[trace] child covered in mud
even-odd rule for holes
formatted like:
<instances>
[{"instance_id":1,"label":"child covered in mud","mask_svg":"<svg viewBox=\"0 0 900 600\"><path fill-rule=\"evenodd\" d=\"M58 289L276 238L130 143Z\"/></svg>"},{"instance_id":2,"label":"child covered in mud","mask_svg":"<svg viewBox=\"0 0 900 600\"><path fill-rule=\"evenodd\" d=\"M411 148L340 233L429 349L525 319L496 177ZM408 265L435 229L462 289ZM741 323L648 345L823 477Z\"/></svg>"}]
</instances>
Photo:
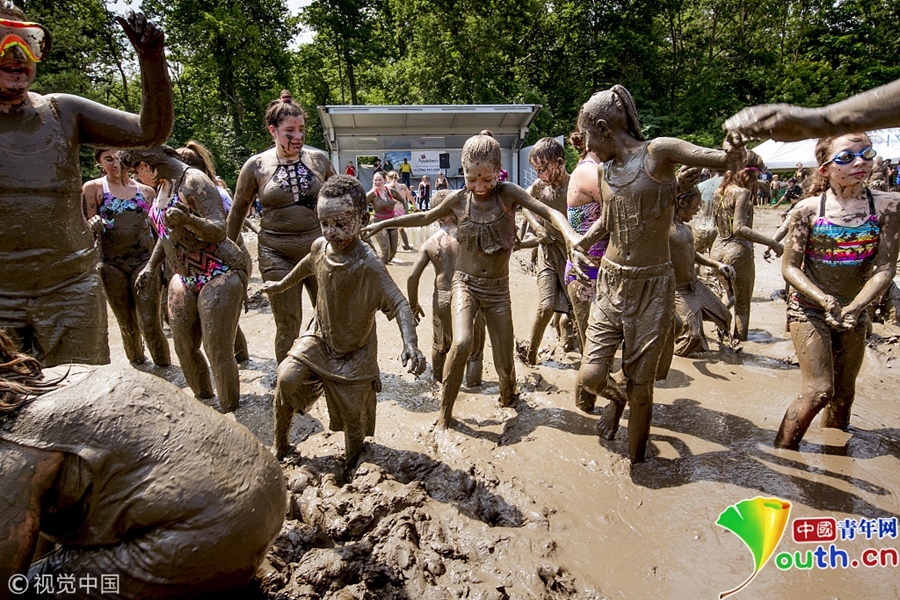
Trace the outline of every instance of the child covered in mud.
<instances>
[{"instance_id":1,"label":"child covered in mud","mask_svg":"<svg viewBox=\"0 0 900 600\"><path fill-rule=\"evenodd\" d=\"M795 290L790 297L787 311L790 331L799 362L805 390L788 407L774 442L777 448L797 449L813 418L822 411L821 427L847 429L855 394L855 382L864 358L867 321L866 307L884 293L895 275L900 235L900 196L894 193L871 191L864 186L876 154L866 133L854 133L818 140L815 152L818 164L810 197L798 203L791 215L782 268L785 280Z\"/></svg>"},{"instance_id":2,"label":"child covered in mud","mask_svg":"<svg viewBox=\"0 0 900 600\"><path fill-rule=\"evenodd\" d=\"M278 293L302 282L305 278L315 276L319 284L314 318L306 332L302 333L278 368L274 407L274 453L280 460L289 450L288 435L294 411L305 412L324 391L333 430L345 432L345 476L352 476L362 450L365 436L374 434L376 402L376 392L381 390L374 314L380 310L391 319L397 318L404 346L401 356L404 366L410 362L409 373L421 374L425 368L425 360L418 348L413 314L406 300L370 247L360 240L359 233L368 215L366 193L359 181L346 175L337 175L325 182L320 190L317 211L324 235L313 243L309 254L279 282L266 282L263 292Z\"/></svg>"},{"instance_id":3,"label":"child covered in mud","mask_svg":"<svg viewBox=\"0 0 900 600\"><path fill-rule=\"evenodd\" d=\"M669 243L675 277L675 296L676 326L675 355L687 356L693 353L709 351L709 347L703 329L703 320L713 322L719 333L719 339L724 343L730 342L731 313L722 302L696 275L695 263L717 269L726 278L731 279L735 275L731 266L710 259L696 252L694 245L694 237L691 227L687 224L699 211L702 199L700 190L694 185L682 186L682 180L689 176L689 171L697 171L696 167L680 170L678 176L680 193L676 198L674 218L669 234Z\"/></svg>"},{"instance_id":4,"label":"child covered in mud","mask_svg":"<svg viewBox=\"0 0 900 600\"><path fill-rule=\"evenodd\" d=\"M702 148L676 138L660 138L648 141L643 136L632 96L624 87L617 85L610 89L594 94L578 113L577 129L587 148L598 156L599 191L602 203L602 216L579 242L573 256L573 265L577 273L589 259L581 253L608 233L609 244L603 258L588 327L580 374L582 384L589 393L596 394L606 386L616 352L623 343L622 359L630 415L628 424L629 456L632 463L644 461L651 423L654 381L664 378L673 353L674 292L675 284L668 237L673 220L676 192L675 165L680 164L718 168L741 168L746 155L742 147L728 146L728 151ZM605 408L597 430L607 440L614 439L626 403L624 399L615 399Z\"/></svg>"},{"instance_id":5,"label":"child covered in mud","mask_svg":"<svg viewBox=\"0 0 900 600\"><path fill-rule=\"evenodd\" d=\"M533 365L537 363L537 354L547 326L555 313L561 315L559 331L561 335L561 342L567 350L574 346L571 316L572 311L565 285L565 269L568 256L564 240L559 232L549 223L527 211L523 213L538 241L538 265L537 270L538 306L529 341L519 345L518 352L520 357L526 364ZM567 191L570 177L565 168L565 152L563 146L553 138L548 137L537 140L529 155L528 159L538 178L527 190L530 195L551 209L565 215Z\"/></svg>"},{"instance_id":6,"label":"child covered in mud","mask_svg":"<svg viewBox=\"0 0 900 600\"><path fill-rule=\"evenodd\" d=\"M460 252L452 287L453 338L442 390L442 407L437 427L445 430L453 423L452 412L462 381L465 368L474 344L474 325L479 309L483 312L492 344L495 367L498 373L501 406L512 406L517 399L513 353L514 347L511 304L509 290L509 260L516 243L516 208L521 206L552 222L565 238L568 248L578 240L575 232L561 213L551 210L513 183L497 181L501 168L501 147L488 130L468 139L462 149L461 162L465 177L465 189L453 192L438 208L377 223L366 228L367 235L373 235L387 227L421 227L453 213L458 218L458 237Z\"/></svg>"},{"instance_id":7,"label":"child covered in mud","mask_svg":"<svg viewBox=\"0 0 900 600\"><path fill-rule=\"evenodd\" d=\"M443 383L444 379L444 368L446 355L452 344L453 337L451 307L452 283L459 255L458 228L456 213L451 213L437 221L441 228L423 244L407 282L409 304L417 320L425 314L418 302L418 289L421 276L430 262L435 271L434 291L432 304L433 322L432 370L435 381ZM465 382L468 387L475 387L481 384L485 335L484 315L479 311L476 316L474 345L467 362ZM438 207L450 195L450 190L441 190L435 194L432 200L432 210Z\"/></svg>"}]
</instances>

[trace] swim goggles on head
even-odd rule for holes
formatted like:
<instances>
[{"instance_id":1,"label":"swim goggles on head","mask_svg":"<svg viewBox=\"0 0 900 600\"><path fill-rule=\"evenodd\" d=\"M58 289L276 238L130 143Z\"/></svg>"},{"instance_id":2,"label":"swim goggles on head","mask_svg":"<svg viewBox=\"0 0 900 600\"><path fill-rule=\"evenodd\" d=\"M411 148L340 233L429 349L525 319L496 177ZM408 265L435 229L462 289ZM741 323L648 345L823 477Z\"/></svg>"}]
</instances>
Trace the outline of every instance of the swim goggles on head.
<instances>
[{"instance_id":1,"label":"swim goggles on head","mask_svg":"<svg viewBox=\"0 0 900 600\"><path fill-rule=\"evenodd\" d=\"M832 159L823 164L824 165L833 162L836 164L843 165L851 163L855 158L859 157L867 161L872 161L877 155L877 151L870 147L863 150L858 153L854 153L848 150L837 153Z\"/></svg>"},{"instance_id":2,"label":"swim goggles on head","mask_svg":"<svg viewBox=\"0 0 900 600\"><path fill-rule=\"evenodd\" d=\"M0 57L13 46L19 46L32 61L39 62L48 53L51 47L51 37L48 31L41 25L37 23L0 19Z\"/></svg>"}]
</instances>

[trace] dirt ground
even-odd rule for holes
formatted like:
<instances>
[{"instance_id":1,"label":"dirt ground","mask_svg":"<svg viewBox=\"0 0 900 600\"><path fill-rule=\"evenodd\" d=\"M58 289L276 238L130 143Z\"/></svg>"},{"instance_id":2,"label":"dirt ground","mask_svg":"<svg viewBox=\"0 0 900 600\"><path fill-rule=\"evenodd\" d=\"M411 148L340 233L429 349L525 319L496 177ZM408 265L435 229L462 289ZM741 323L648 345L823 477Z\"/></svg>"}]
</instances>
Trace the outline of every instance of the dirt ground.
<instances>
[{"instance_id":1,"label":"dirt ground","mask_svg":"<svg viewBox=\"0 0 900 600\"><path fill-rule=\"evenodd\" d=\"M294 417L291 441L299 451L282 462L291 497L288 515L268 559L272 569L257 582L256 596L276 598L480 598L712 598L741 584L755 570L752 553L737 536L714 523L728 506L759 495L791 501L791 517L833 517L838 520L893 519L900 513L898 474L900 443L896 338L883 337L866 352L850 432L820 430L816 421L798 451L775 450L771 444L787 404L801 391L801 381L789 335L785 333L785 303L770 296L781 286L780 261L766 264L759 245L750 338L738 355L713 352L675 359L667 381L657 384L648 462L630 467L624 426L613 443L600 440L595 432L599 411L587 415L574 408L573 389L580 356L556 351L556 334L549 328L535 369L516 362L521 399L516 408L501 408L489 348L485 353L485 383L478 389L463 388L455 409L460 426L448 432L434 432L440 395L429 370L418 380L401 368L399 328L379 314L378 329L383 392L379 394L377 425L353 482L337 484L344 434L330 432L323 400L307 415ZM739 598L898 598L900 591L896 567L779 570L773 558ZM272 443L272 402L275 379L274 324L256 267L250 285L251 307L240 322L250 344L251 360L241 366L242 396L236 418L268 445ZM516 336L526 339L536 307L536 280L527 272L530 250L515 253L510 267ZM420 295L426 315L418 329L420 349L431 359L431 269L421 281ZM857 531L855 538L834 542L854 560L868 548L900 548L897 538L869 539ZM389 271L403 291L416 253L401 251ZM755 227L771 235L780 221L777 212L759 208ZM815 545L793 542L787 529L776 552L815 551ZM114 317L110 315L113 362L126 363ZM143 367L188 390L177 365L166 369ZM409 231L417 248L433 229ZM306 297L305 318L312 314Z\"/></svg>"}]
</instances>

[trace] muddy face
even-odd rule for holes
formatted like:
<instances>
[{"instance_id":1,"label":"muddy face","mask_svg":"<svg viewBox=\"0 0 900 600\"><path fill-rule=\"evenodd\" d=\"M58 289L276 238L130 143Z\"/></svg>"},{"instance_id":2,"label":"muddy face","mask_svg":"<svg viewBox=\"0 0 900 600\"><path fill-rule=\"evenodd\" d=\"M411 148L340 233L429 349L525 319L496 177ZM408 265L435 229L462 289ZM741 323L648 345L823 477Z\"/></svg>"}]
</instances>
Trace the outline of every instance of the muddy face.
<instances>
[{"instance_id":1,"label":"muddy face","mask_svg":"<svg viewBox=\"0 0 900 600\"><path fill-rule=\"evenodd\" d=\"M36 75L36 63L30 59L20 46L10 46L0 57L0 99L8 101L24 100L30 86L33 82Z\"/></svg>"},{"instance_id":2,"label":"muddy face","mask_svg":"<svg viewBox=\"0 0 900 600\"><path fill-rule=\"evenodd\" d=\"M118 182L121 174L121 166L116 151L112 150L106 150L99 156L98 164L103 172L111 179Z\"/></svg>"},{"instance_id":3,"label":"muddy face","mask_svg":"<svg viewBox=\"0 0 900 600\"><path fill-rule=\"evenodd\" d=\"M362 225L362 213L355 207L351 198L345 195L339 198L319 198L317 210L322 229L322 234L336 252L346 252L358 238Z\"/></svg>"},{"instance_id":4,"label":"muddy face","mask_svg":"<svg viewBox=\"0 0 900 600\"><path fill-rule=\"evenodd\" d=\"M561 158L554 160L541 160L530 163L538 178L542 181L554 187L559 187L561 183L562 177L565 171L564 166L564 162Z\"/></svg>"},{"instance_id":5,"label":"muddy face","mask_svg":"<svg viewBox=\"0 0 900 600\"><path fill-rule=\"evenodd\" d=\"M486 199L493 191L497 184L497 179L499 174L499 170L497 166L479 162L467 165L464 165L465 183L466 189L472 192L479 199Z\"/></svg>"},{"instance_id":6,"label":"muddy face","mask_svg":"<svg viewBox=\"0 0 900 600\"><path fill-rule=\"evenodd\" d=\"M134 171L135 177L142 183L155 188L157 181L157 170L145 162L141 162L136 165Z\"/></svg>"},{"instance_id":7,"label":"muddy face","mask_svg":"<svg viewBox=\"0 0 900 600\"><path fill-rule=\"evenodd\" d=\"M873 160L866 160L860 156L855 156L849 163L840 164L832 160L819 168L821 173L827 177L832 185L842 187L858 185L864 182L869 176L873 168ZM831 148L830 156L836 156L841 153L847 151L857 154L870 147L871 143L867 136L858 134L848 134L835 139Z\"/></svg>"},{"instance_id":8,"label":"muddy face","mask_svg":"<svg viewBox=\"0 0 900 600\"><path fill-rule=\"evenodd\" d=\"M306 132L305 119L303 116L287 117L276 126L269 126L269 130L280 154L285 157L298 157L305 142L305 130Z\"/></svg>"}]
</instances>

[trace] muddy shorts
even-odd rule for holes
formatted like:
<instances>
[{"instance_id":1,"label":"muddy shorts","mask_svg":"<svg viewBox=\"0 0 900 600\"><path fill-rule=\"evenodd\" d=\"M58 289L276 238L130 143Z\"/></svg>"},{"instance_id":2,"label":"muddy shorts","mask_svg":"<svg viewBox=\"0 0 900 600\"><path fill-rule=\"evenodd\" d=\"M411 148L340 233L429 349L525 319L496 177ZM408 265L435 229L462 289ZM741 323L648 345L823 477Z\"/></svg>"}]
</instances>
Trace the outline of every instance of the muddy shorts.
<instances>
[{"instance_id":1,"label":"muddy shorts","mask_svg":"<svg viewBox=\"0 0 900 600\"><path fill-rule=\"evenodd\" d=\"M485 312L495 312L499 309L505 309L511 313L511 304L508 277L496 278L479 278L458 271L454 274L451 291L453 300L461 305L471 303Z\"/></svg>"},{"instance_id":2,"label":"muddy shorts","mask_svg":"<svg viewBox=\"0 0 900 600\"><path fill-rule=\"evenodd\" d=\"M45 367L69 363L94 364L110 364L107 324L106 299L99 274L94 271L84 275L75 277L35 296L7 295L0 294L0 328L4 328L24 351L41 360Z\"/></svg>"},{"instance_id":3,"label":"muddy shorts","mask_svg":"<svg viewBox=\"0 0 900 600\"><path fill-rule=\"evenodd\" d=\"M570 308L565 284L566 250L555 244L539 244L538 249L538 267L537 280L539 296L539 305L543 307L551 307L555 312L569 314Z\"/></svg>"},{"instance_id":4,"label":"muddy shorts","mask_svg":"<svg viewBox=\"0 0 900 600\"><path fill-rule=\"evenodd\" d=\"M625 376L636 384L646 384L665 377L672 358L674 339L674 297L675 293L674 274L671 262L645 267L623 267L603 258L586 334L586 345L582 360L586 363L611 363L618 346L623 343L622 365Z\"/></svg>"},{"instance_id":5,"label":"muddy shorts","mask_svg":"<svg viewBox=\"0 0 900 600\"><path fill-rule=\"evenodd\" d=\"M709 347L703 329L703 321L707 320L712 322L720 329L726 332L730 331L731 323L731 313L718 297L703 283L696 276L692 281L677 285L675 297L675 308L679 323L676 329L675 355L686 356L693 353L708 351Z\"/></svg>"}]
</instances>

